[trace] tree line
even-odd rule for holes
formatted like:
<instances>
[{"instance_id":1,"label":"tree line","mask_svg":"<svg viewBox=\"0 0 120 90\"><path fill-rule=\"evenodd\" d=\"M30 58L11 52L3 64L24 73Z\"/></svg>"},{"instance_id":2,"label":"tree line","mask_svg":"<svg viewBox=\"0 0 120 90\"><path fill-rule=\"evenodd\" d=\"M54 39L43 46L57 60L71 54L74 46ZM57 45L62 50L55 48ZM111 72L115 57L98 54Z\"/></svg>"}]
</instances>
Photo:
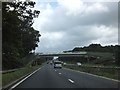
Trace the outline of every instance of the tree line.
<instances>
[{"instance_id":1,"label":"tree line","mask_svg":"<svg viewBox=\"0 0 120 90\"><path fill-rule=\"evenodd\" d=\"M65 53L70 52L75 52L86 51L90 52L88 51L97 52L108 52L113 53L120 48L120 45L113 45L103 46L100 44L91 44L88 46L80 47L76 47L71 50L66 51L62 51Z\"/></svg>"},{"instance_id":2,"label":"tree line","mask_svg":"<svg viewBox=\"0 0 120 90\"><path fill-rule=\"evenodd\" d=\"M78 52L82 51L91 52L106 52L113 53L114 56L116 60L116 64L119 65L120 65L120 59L119 61L120 57L120 45L113 45L103 46L100 44L91 44L88 46L80 47L76 47L71 50L67 51L63 51L64 53L71 52Z\"/></svg>"},{"instance_id":3,"label":"tree line","mask_svg":"<svg viewBox=\"0 0 120 90\"><path fill-rule=\"evenodd\" d=\"M39 31L35 30L32 26L34 22L34 20L33 19L38 17L40 12L41 11L31 9L34 8L35 4L35 2L26 2L18 1L20 2L15 1L13 2L3 2L2 5L2 65L3 69L8 69L17 68L23 66L23 63L19 60L22 58L26 56L31 53L32 50L35 50L36 47L38 47L39 38L41 35L40 36Z\"/></svg>"},{"instance_id":4,"label":"tree line","mask_svg":"<svg viewBox=\"0 0 120 90\"><path fill-rule=\"evenodd\" d=\"M114 53L115 51L116 49L117 51L118 47L120 47L119 45L114 45L116 46L111 45L107 46L103 46L100 44L90 44L89 46L79 47L75 47L72 51L72 52L81 51L86 51L99 52L107 52Z\"/></svg>"}]
</instances>

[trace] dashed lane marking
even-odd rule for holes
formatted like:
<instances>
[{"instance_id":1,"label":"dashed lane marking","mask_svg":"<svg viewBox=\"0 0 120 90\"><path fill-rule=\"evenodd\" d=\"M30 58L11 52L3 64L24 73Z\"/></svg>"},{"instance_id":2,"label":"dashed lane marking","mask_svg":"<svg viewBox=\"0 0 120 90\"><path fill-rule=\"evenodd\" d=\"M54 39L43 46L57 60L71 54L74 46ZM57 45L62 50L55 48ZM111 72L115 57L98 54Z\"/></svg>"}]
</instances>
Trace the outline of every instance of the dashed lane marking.
<instances>
[{"instance_id":1,"label":"dashed lane marking","mask_svg":"<svg viewBox=\"0 0 120 90\"><path fill-rule=\"evenodd\" d=\"M74 81L70 79L67 79L72 83L74 83Z\"/></svg>"},{"instance_id":2,"label":"dashed lane marking","mask_svg":"<svg viewBox=\"0 0 120 90\"><path fill-rule=\"evenodd\" d=\"M60 72L59 74L61 74Z\"/></svg>"}]
</instances>

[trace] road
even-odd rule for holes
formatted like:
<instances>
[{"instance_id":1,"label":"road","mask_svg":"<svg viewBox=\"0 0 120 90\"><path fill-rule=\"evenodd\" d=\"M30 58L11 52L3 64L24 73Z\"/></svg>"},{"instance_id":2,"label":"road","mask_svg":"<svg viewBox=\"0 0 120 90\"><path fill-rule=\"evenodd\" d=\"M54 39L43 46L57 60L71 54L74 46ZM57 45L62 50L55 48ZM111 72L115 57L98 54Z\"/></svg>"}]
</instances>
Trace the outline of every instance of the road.
<instances>
[{"instance_id":1,"label":"road","mask_svg":"<svg viewBox=\"0 0 120 90\"><path fill-rule=\"evenodd\" d=\"M117 88L118 86L118 82L110 80L103 78L97 77L83 73L78 72L71 70L63 68L61 69L54 69L52 65L47 64L43 66L43 67L30 77L16 87L17 88Z\"/></svg>"}]
</instances>

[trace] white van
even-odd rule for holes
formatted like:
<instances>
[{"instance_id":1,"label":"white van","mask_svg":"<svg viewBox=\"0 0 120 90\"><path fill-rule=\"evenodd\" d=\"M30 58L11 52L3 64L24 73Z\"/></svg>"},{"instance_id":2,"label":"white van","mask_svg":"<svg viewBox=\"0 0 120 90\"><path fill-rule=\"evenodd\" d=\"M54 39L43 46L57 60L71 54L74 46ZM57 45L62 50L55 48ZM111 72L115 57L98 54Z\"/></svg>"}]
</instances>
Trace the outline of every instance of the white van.
<instances>
[{"instance_id":1,"label":"white van","mask_svg":"<svg viewBox=\"0 0 120 90\"><path fill-rule=\"evenodd\" d=\"M60 61L54 61L54 68L62 68L62 62Z\"/></svg>"}]
</instances>

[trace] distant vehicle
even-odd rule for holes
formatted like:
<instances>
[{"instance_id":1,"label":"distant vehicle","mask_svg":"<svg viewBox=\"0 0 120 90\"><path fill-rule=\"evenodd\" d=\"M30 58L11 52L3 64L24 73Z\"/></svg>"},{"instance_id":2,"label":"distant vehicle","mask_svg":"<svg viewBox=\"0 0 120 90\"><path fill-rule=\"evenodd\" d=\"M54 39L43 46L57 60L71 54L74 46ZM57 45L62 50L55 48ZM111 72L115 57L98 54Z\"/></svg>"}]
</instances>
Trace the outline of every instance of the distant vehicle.
<instances>
[{"instance_id":1,"label":"distant vehicle","mask_svg":"<svg viewBox=\"0 0 120 90\"><path fill-rule=\"evenodd\" d=\"M63 65L66 65L66 63L63 63Z\"/></svg>"},{"instance_id":2,"label":"distant vehicle","mask_svg":"<svg viewBox=\"0 0 120 90\"><path fill-rule=\"evenodd\" d=\"M62 68L62 62L60 61L54 61L54 68Z\"/></svg>"},{"instance_id":3,"label":"distant vehicle","mask_svg":"<svg viewBox=\"0 0 120 90\"><path fill-rule=\"evenodd\" d=\"M77 62L77 65L79 66L83 65L79 62Z\"/></svg>"}]
</instances>

